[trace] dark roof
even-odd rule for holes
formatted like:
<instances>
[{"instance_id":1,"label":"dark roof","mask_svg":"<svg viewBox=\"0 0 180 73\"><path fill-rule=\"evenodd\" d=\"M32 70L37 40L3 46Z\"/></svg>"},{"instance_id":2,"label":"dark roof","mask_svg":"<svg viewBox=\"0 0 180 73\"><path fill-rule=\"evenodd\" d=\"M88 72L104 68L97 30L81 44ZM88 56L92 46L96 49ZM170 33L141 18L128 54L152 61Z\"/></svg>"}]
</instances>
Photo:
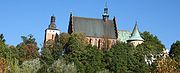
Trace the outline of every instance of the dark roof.
<instances>
[{"instance_id":1,"label":"dark roof","mask_svg":"<svg viewBox=\"0 0 180 73\"><path fill-rule=\"evenodd\" d=\"M116 39L117 37L117 29L115 20L113 21L114 20L109 20L105 21L102 19L90 18L80 17L72 16L72 22L71 22L73 29L72 27L72 31L77 32L85 33L87 35L85 36L94 37L101 37L101 38L103 37Z\"/></svg>"}]
</instances>

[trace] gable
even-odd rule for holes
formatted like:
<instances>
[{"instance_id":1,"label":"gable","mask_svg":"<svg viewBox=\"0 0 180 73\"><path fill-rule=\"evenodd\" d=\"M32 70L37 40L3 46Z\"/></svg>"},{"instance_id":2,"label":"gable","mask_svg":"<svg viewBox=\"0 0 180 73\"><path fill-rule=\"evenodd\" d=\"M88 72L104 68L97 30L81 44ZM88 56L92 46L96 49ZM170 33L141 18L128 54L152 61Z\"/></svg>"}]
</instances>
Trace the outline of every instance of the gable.
<instances>
[{"instance_id":1,"label":"gable","mask_svg":"<svg viewBox=\"0 0 180 73\"><path fill-rule=\"evenodd\" d=\"M73 19L72 22L74 28L73 29L74 32L79 32L84 33L87 35L85 36L92 37L97 37L104 38L102 37L111 38L115 38L113 39L117 38L116 35L116 30L115 30L116 28L113 20L109 20L105 22L103 21L105 20L92 18L76 17L74 16L71 18Z\"/></svg>"}]
</instances>

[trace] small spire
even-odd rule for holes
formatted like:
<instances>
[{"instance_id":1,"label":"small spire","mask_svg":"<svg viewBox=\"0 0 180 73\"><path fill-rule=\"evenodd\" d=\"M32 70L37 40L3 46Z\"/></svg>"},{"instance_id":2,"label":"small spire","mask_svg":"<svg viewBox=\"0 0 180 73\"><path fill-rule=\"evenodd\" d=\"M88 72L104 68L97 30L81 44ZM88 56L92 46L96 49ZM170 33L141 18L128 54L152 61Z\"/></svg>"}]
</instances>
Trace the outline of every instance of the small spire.
<instances>
[{"instance_id":1,"label":"small spire","mask_svg":"<svg viewBox=\"0 0 180 73\"><path fill-rule=\"evenodd\" d=\"M105 4L105 8L107 8L107 1Z\"/></svg>"},{"instance_id":2,"label":"small spire","mask_svg":"<svg viewBox=\"0 0 180 73\"><path fill-rule=\"evenodd\" d=\"M71 9L70 14L71 17L73 13Z\"/></svg>"},{"instance_id":3,"label":"small spire","mask_svg":"<svg viewBox=\"0 0 180 73\"><path fill-rule=\"evenodd\" d=\"M103 16L103 20L105 21L108 20L109 17L107 5L107 1L105 4L104 13L102 16Z\"/></svg>"},{"instance_id":4,"label":"small spire","mask_svg":"<svg viewBox=\"0 0 180 73\"><path fill-rule=\"evenodd\" d=\"M51 15L51 23L55 23L55 18L54 13L52 17Z\"/></svg>"},{"instance_id":5,"label":"small spire","mask_svg":"<svg viewBox=\"0 0 180 73\"><path fill-rule=\"evenodd\" d=\"M143 41L142 37L140 35L137 23L139 22L136 21L135 25L130 38L128 39L131 40L142 40Z\"/></svg>"},{"instance_id":6,"label":"small spire","mask_svg":"<svg viewBox=\"0 0 180 73\"><path fill-rule=\"evenodd\" d=\"M55 20L55 18L54 13L51 17L51 19L49 27L51 29L56 29Z\"/></svg>"}]
</instances>

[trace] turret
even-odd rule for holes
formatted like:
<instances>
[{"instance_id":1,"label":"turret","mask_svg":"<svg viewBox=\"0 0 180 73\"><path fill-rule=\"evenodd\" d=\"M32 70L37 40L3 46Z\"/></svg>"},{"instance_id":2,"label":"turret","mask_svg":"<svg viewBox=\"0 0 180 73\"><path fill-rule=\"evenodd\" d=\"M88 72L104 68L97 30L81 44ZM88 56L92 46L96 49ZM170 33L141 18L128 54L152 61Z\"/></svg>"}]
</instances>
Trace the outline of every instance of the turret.
<instances>
[{"instance_id":1,"label":"turret","mask_svg":"<svg viewBox=\"0 0 180 73\"><path fill-rule=\"evenodd\" d=\"M144 39L140 36L139 30L137 24L137 20L136 23L134 27L133 32L132 31L130 38L126 41L129 43L134 44L132 45L136 46L143 43Z\"/></svg>"}]
</instances>

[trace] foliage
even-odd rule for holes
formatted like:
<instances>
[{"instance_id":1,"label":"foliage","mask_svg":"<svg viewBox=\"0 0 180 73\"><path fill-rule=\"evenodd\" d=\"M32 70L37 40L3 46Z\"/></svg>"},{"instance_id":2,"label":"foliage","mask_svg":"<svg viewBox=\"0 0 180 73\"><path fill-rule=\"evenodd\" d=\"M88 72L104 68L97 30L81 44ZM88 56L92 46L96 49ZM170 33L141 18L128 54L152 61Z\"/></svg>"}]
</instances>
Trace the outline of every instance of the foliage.
<instances>
[{"instance_id":1,"label":"foliage","mask_svg":"<svg viewBox=\"0 0 180 73\"><path fill-rule=\"evenodd\" d=\"M155 36L149 32L146 31L141 34L141 35L144 40L144 43L140 46L143 47L144 51L146 51L147 54L160 54L163 50L165 47L157 37L158 36Z\"/></svg>"},{"instance_id":2,"label":"foliage","mask_svg":"<svg viewBox=\"0 0 180 73\"><path fill-rule=\"evenodd\" d=\"M180 41L177 41L171 45L171 48L169 53L170 57L180 64Z\"/></svg>"},{"instance_id":3,"label":"foliage","mask_svg":"<svg viewBox=\"0 0 180 73\"><path fill-rule=\"evenodd\" d=\"M105 65L103 61L103 52L99 50L98 49L98 48L94 46L93 48L91 45L87 45L85 39L84 35L79 33L72 33L70 37L68 42L67 43L68 46L66 48L66 54L64 56L67 61L71 63L71 62L75 62L73 63L77 66L78 72L81 72L90 73L103 70L105 67Z\"/></svg>"},{"instance_id":4,"label":"foliage","mask_svg":"<svg viewBox=\"0 0 180 73\"><path fill-rule=\"evenodd\" d=\"M124 72L122 73L132 72L141 73L148 72L147 64L145 63L144 58L144 57L141 52L140 52L135 48L131 45L124 43L119 43L115 45L114 45L110 50L106 52L105 56L105 60L107 64L106 67L108 69L111 71L116 72L114 73Z\"/></svg>"},{"instance_id":5,"label":"foliage","mask_svg":"<svg viewBox=\"0 0 180 73\"><path fill-rule=\"evenodd\" d=\"M155 36L149 32L146 31L141 34L141 35L144 40L144 43L140 45L139 45L135 48L138 48L139 52L140 50L141 52L145 57L146 63L150 65L151 67L151 65L154 61L154 60L159 58L161 53L162 53L163 49L165 49L164 45L163 45L159 39L158 40L157 36Z\"/></svg>"},{"instance_id":6,"label":"foliage","mask_svg":"<svg viewBox=\"0 0 180 73\"><path fill-rule=\"evenodd\" d=\"M28 35L28 37L23 36L21 37L23 41L24 42L22 42L15 47L19 50L19 58L20 62L26 61L27 60L34 59L39 57L38 49L39 49L37 46L37 44L35 40L35 37L34 39L32 35Z\"/></svg>"},{"instance_id":7,"label":"foliage","mask_svg":"<svg viewBox=\"0 0 180 73\"><path fill-rule=\"evenodd\" d=\"M8 64L7 60L1 57L0 58L0 73L6 73L8 70Z\"/></svg>"},{"instance_id":8,"label":"foliage","mask_svg":"<svg viewBox=\"0 0 180 73\"><path fill-rule=\"evenodd\" d=\"M180 71L180 70L176 69L180 67L180 64L179 64L174 60L169 57L165 57L160 59L159 59L154 63L155 65L153 66L155 66L153 71L151 72L153 72L156 73L154 72L159 73L179 73Z\"/></svg>"},{"instance_id":9,"label":"foliage","mask_svg":"<svg viewBox=\"0 0 180 73\"><path fill-rule=\"evenodd\" d=\"M13 59L9 59L8 65L9 63L10 67L10 73L21 73L21 69L19 64L19 60L15 58Z\"/></svg>"},{"instance_id":10,"label":"foliage","mask_svg":"<svg viewBox=\"0 0 180 73\"><path fill-rule=\"evenodd\" d=\"M40 64L39 58L36 58L38 59L34 59L29 61L24 61L21 66L22 67L21 70L22 68L21 72L24 73L36 73L40 68L41 67Z\"/></svg>"},{"instance_id":11,"label":"foliage","mask_svg":"<svg viewBox=\"0 0 180 73\"><path fill-rule=\"evenodd\" d=\"M60 37L57 35L56 34L55 41L51 43L49 44L51 45L47 45L42 48L42 50L41 55L42 53L41 57L42 61L47 64L50 65L51 64L56 60L61 57L62 57L63 51L63 47L61 43L60 42Z\"/></svg>"},{"instance_id":12,"label":"foliage","mask_svg":"<svg viewBox=\"0 0 180 73\"><path fill-rule=\"evenodd\" d=\"M60 42L64 47L66 44L69 40L70 34L66 33L61 33L60 36Z\"/></svg>"},{"instance_id":13,"label":"foliage","mask_svg":"<svg viewBox=\"0 0 180 73\"><path fill-rule=\"evenodd\" d=\"M10 58L10 51L8 47L3 43L4 44L0 44L0 57L6 58ZM1 43L1 42L0 41L0 43Z\"/></svg>"},{"instance_id":14,"label":"foliage","mask_svg":"<svg viewBox=\"0 0 180 73\"><path fill-rule=\"evenodd\" d=\"M74 63L70 64L66 64L66 61L62 58L63 59L59 59L52 64L51 67L49 67L47 71L49 72L47 73L76 73L77 71L76 67L75 67Z\"/></svg>"},{"instance_id":15,"label":"foliage","mask_svg":"<svg viewBox=\"0 0 180 73\"><path fill-rule=\"evenodd\" d=\"M5 42L4 35L2 34L0 34L0 42L6 43Z\"/></svg>"},{"instance_id":16,"label":"foliage","mask_svg":"<svg viewBox=\"0 0 180 73\"><path fill-rule=\"evenodd\" d=\"M86 44L86 39L85 34L79 33L74 33L70 34L66 33L61 33L60 36L56 34L54 42L53 40L49 41L49 45L45 46L42 47L42 51L40 55L39 56L37 44L35 40L32 35L27 36L22 36L22 42L15 47L16 46L10 45L6 45L4 37L1 33L0 36L0 72L15 73L78 73L120 73L146 73L150 72L155 73L176 73L180 71L180 59L179 61L180 56L179 52L180 48L180 41L176 41L176 43L173 43L171 47L170 53L170 57L161 57L162 52L165 47L157 37L145 31L140 35L144 38L144 43L135 47L130 44L125 43L121 43L119 42L111 48L107 50L108 44L108 39L104 37L105 42L104 40L105 45L102 46L104 47L103 51L98 49L96 46L94 46ZM151 65L147 64L146 58L151 61Z\"/></svg>"}]
</instances>

